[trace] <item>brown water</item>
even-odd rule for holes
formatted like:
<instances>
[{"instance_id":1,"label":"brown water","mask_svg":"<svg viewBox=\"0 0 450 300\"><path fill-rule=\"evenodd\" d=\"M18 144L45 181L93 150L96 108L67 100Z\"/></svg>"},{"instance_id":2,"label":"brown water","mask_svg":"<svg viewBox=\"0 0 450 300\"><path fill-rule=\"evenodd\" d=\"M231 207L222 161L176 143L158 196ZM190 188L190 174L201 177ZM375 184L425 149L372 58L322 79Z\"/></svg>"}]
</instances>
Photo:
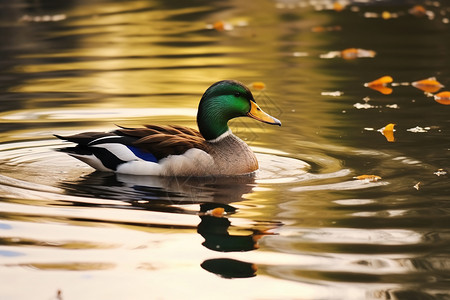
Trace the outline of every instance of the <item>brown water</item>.
<instances>
[{"instance_id":1,"label":"brown water","mask_svg":"<svg viewBox=\"0 0 450 300\"><path fill-rule=\"evenodd\" d=\"M449 107L434 100L437 92L425 93L410 83L433 76L448 90L450 83L449 3L445 1L349 1L342 11L330 1L196 1L15 1L1 3L0 36L0 161L0 299L414 299L450 299L450 262ZM264 82L265 90L252 89L260 106L283 122L282 128L242 119L231 121L231 129L256 151L261 167L255 178L157 178L102 174L55 150L63 144L51 135L94 130L112 130L115 125L178 124L195 127L196 108L202 93L211 83L224 79L235 79L248 84ZM393 76L392 92L384 94L363 85L384 75ZM377 130L395 122L392 142ZM358 47L358 58L347 60L341 50ZM221 206L227 211L223 217L215 217L206 212ZM354 179L361 174L382 177L376 181ZM211 28L217 21L225 22L225 30Z\"/></svg>"}]
</instances>

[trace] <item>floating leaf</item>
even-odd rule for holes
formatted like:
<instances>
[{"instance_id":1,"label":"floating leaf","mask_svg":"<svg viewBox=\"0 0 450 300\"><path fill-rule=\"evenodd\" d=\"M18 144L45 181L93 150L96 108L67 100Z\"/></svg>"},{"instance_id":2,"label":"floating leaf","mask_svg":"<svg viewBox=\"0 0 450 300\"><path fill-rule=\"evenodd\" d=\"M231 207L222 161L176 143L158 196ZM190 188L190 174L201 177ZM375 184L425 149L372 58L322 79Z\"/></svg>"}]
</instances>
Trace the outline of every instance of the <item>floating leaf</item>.
<instances>
[{"instance_id":1,"label":"floating leaf","mask_svg":"<svg viewBox=\"0 0 450 300\"><path fill-rule=\"evenodd\" d=\"M376 53L372 50L368 50L356 48L347 48L349 49L342 50L341 53L341 57L348 60L352 59L361 58L371 58L375 57Z\"/></svg>"},{"instance_id":2,"label":"floating leaf","mask_svg":"<svg viewBox=\"0 0 450 300\"><path fill-rule=\"evenodd\" d=\"M385 85L389 83L393 82L393 78L390 76L384 76L365 84L366 85L370 87L371 86L381 85Z\"/></svg>"},{"instance_id":3,"label":"floating leaf","mask_svg":"<svg viewBox=\"0 0 450 300\"><path fill-rule=\"evenodd\" d=\"M382 128L378 130L381 134L383 134L388 142L393 142L395 141L394 132L395 131L394 126L397 125L393 123L389 123L389 124Z\"/></svg>"},{"instance_id":4,"label":"floating leaf","mask_svg":"<svg viewBox=\"0 0 450 300\"><path fill-rule=\"evenodd\" d=\"M226 31L233 30L234 28L232 24L222 21L218 21L213 24L208 24L207 27L209 29L214 29L217 31Z\"/></svg>"},{"instance_id":5,"label":"floating leaf","mask_svg":"<svg viewBox=\"0 0 450 300\"><path fill-rule=\"evenodd\" d=\"M442 84L437 81L435 77L430 77L430 78L418 81L412 82L412 85L417 88L423 91L431 93L437 92L439 90L443 87L444 87Z\"/></svg>"},{"instance_id":6,"label":"floating leaf","mask_svg":"<svg viewBox=\"0 0 450 300\"><path fill-rule=\"evenodd\" d=\"M265 83L261 82L252 82L250 85L250 87L256 90L264 90L266 86Z\"/></svg>"},{"instance_id":7,"label":"floating leaf","mask_svg":"<svg viewBox=\"0 0 450 300\"><path fill-rule=\"evenodd\" d=\"M417 17L424 17L427 13L426 9L421 5L416 5L410 9L409 10L408 12L412 15L416 16Z\"/></svg>"},{"instance_id":8,"label":"floating leaf","mask_svg":"<svg viewBox=\"0 0 450 300\"><path fill-rule=\"evenodd\" d=\"M212 209L205 212L204 214L207 215L220 218L221 217L223 217L225 213L225 209L222 207L218 207L213 209Z\"/></svg>"},{"instance_id":9,"label":"floating leaf","mask_svg":"<svg viewBox=\"0 0 450 300\"><path fill-rule=\"evenodd\" d=\"M393 82L393 78L390 76L384 76L368 83L365 83L364 86L378 91L382 93L387 95L392 93L393 90L391 88L387 87L386 88L386 84Z\"/></svg>"},{"instance_id":10,"label":"floating leaf","mask_svg":"<svg viewBox=\"0 0 450 300\"><path fill-rule=\"evenodd\" d=\"M443 91L445 92L441 92L435 95L434 96L435 101L441 104L446 105L450 105L450 92L448 91Z\"/></svg>"},{"instance_id":11,"label":"floating leaf","mask_svg":"<svg viewBox=\"0 0 450 300\"><path fill-rule=\"evenodd\" d=\"M422 182L417 182L414 186L415 189L418 190L419 190L420 187L419 187L421 183Z\"/></svg>"},{"instance_id":12,"label":"floating leaf","mask_svg":"<svg viewBox=\"0 0 450 300\"><path fill-rule=\"evenodd\" d=\"M330 26L326 27L322 26L316 26L312 28L311 29L312 32L318 33L323 32L338 31L342 30L342 27L338 25L336 26Z\"/></svg>"},{"instance_id":13,"label":"floating leaf","mask_svg":"<svg viewBox=\"0 0 450 300\"><path fill-rule=\"evenodd\" d=\"M388 95L392 93L393 91L393 89L385 86L379 85L381 86L371 86L370 88L379 92L383 94Z\"/></svg>"},{"instance_id":14,"label":"floating leaf","mask_svg":"<svg viewBox=\"0 0 450 300\"><path fill-rule=\"evenodd\" d=\"M394 131L394 126L397 124L391 123L390 123L384 127L383 131Z\"/></svg>"},{"instance_id":15,"label":"floating leaf","mask_svg":"<svg viewBox=\"0 0 450 300\"><path fill-rule=\"evenodd\" d=\"M382 18L385 19L389 19L393 17L393 16L390 12L386 11L383 11L381 15Z\"/></svg>"},{"instance_id":16,"label":"floating leaf","mask_svg":"<svg viewBox=\"0 0 450 300\"><path fill-rule=\"evenodd\" d=\"M338 12L342 11L345 7L343 4L337 1L333 3L333 9Z\"/></svg>"},{"instance_id":17,"label":"floating leaf","mask_svg":"<svg viewBox=\"0 0 450 300\"><path fill-rule=\"evenodd\" d=\"M383 178L379 177L381 176L373 175L360 175L352 178L355 178L353 179L363 180L371 182L375 182Z\"/></svg>"}]
</instances>

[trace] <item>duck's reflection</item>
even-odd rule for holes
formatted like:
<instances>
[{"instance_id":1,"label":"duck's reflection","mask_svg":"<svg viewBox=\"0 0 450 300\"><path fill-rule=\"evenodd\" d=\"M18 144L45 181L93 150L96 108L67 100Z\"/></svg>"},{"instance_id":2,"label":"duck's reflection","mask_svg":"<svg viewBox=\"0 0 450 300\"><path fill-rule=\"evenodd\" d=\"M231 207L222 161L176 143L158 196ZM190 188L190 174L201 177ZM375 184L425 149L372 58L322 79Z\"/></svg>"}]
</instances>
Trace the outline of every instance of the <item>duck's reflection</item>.
<instances>
[{"instance_id":1,"label":"duck's reflection","mask_svg":"<svg viewBox=\"0 0 450 300\"><path fill-rule=\"evenodd\" d=\"M211 202L224 204L241 201L244 194L251 193L255 183L255 176L217 177L210 176L206 177L169 177L147 176L140 176L120 174L114 174L102 172L94 172L71 182L64 182L59 185L69 194L77 196L84 196L125 200L134 204L134 201L138 201L137 205L145 200L150 200L155 204L198 204ZM151 205L145 208L151 209Z\"/></svg>"},{"instance_id":2,"label":"duck's reflection","mask_svg":"<svg viewBox=\"0 0 450 300\"><path fill-rule=\"evenodd\" d=\"M230 234L229 230L231 226L231 223L229 219L219 215L209 214L207 213L215 210L213 209L222 208L226 212L230 213L235 211L234 207L227 205L224 206L216 203L201 204L201 211L200 215L201 221L197 228L197 232L205 239L204 246L212 250L222 252L249 251L254 250L259 248L258 241L262 236L271 234L270 230L279 226L279 224L266 224L261 228L257 228L255 224L254 226L249 228L236 227L235 229L238 233L234 234ZM247 234L238 234L241 232L250 232Z\"/></svg>"},{"instance_id":3,"label":"duck's reflection","mask_svg":"<svg viewBox=\"0 0 450 300\"><path fill-rule=\"evenodd\" d=\"M201 220L197 227L197 231L204 239L203 246L213 251L222 252L251 251L259 248L258 242L263 236L273 234L272 230L282 225L281 223L253 222L245 226L233 226L228 216L235 214L237 209L230 204L243 200L243 195L251 193L255 184L255 178L251 176L229 177L162 177L122 175L94 172L74 182L60 183L67 193L72 195L116 199L129 202L133 207L137 207L152 211L161 211L174 213L197 214ZM206 270L226 278L239 278L256 276L257 267L251 263L224 258L205 260L200 266ZM193 204L199 205L199 210L193 211L186 208Z\"/></svg>"},{"instance_id":4,"label":"duck's reflection","mask_svg":"<svg viewBox=\"0 0 450 300\"><path fill-rule=\"evenodd\" d=\"M232 259L224 258L220 258L214 259L205 260L201 265L202 268L210 272L218 275L224 278L247 278L256 276L257 266L254 264Z\"/></svg>"}]
</instances>

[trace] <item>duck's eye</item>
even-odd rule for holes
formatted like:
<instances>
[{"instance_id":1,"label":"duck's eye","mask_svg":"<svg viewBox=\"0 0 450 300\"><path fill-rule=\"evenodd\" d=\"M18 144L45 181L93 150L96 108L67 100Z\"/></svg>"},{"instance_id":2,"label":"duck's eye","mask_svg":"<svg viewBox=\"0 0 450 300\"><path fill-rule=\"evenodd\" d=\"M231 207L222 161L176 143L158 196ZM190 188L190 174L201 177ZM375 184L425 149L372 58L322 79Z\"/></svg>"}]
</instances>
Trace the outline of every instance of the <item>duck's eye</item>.
<instances>
[{"instance_id":1,"label":"duck's eye","mask_svg":"<svg viewBox=\"0 0 450 300\"><path fill-rule=\"evenodd\" d=\"M237 92L233 95L238 98L241 96L241 93Z\"/></svg>"}]
</instances>

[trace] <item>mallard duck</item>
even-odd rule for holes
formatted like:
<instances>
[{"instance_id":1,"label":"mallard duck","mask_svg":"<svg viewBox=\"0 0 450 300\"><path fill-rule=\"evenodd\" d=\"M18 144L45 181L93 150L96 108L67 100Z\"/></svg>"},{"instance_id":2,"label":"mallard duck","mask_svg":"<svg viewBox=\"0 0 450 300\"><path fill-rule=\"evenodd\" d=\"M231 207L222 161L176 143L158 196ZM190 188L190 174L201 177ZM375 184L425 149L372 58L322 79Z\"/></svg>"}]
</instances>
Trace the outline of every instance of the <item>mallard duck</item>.
<instances>
[{"instance_id":1,"label":"mallard duck","mask_svg":"<svg viewBox=\"0 0 450 300\"><path fill-rule=\"evenodd\" d=\"M248 145L232 133L227 124L229 120L238 117L246 116L262 122L281 126L281 122L263 111L256 103L250 90L241 83L233 80L225 80L214 83L207 89L200 100L197 116L198 131L192 128L174 125L146 125L141 128L131 128L121 127L111 132L89 132L68 136L55 135L57 138L78 144L76 146L58 149L84 162L97 170L136 175L181 176L240 175L251 173L258 169L258 162L254 154Z\"/></svg>"}]
</instances>

